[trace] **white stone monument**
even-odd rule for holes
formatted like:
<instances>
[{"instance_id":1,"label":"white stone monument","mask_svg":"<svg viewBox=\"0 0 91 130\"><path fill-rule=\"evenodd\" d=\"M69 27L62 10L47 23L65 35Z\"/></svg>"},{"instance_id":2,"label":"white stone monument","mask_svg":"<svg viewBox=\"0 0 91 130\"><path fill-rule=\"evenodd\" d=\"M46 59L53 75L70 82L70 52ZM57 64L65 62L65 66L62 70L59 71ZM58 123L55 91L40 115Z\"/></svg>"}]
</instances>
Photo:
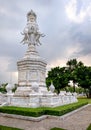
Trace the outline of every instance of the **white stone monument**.
<instances>
[{"instance_id":1,"label":"white stone monument","mask_svg":"<svg viewBox=\"0 0 91 130\"><path fill-rule=\"evenodd\" d=\"M7 94L0 94L0 102L1 106L6 105L14 106L29 107L40 107L42 106L53 107L70 103L77 102L76 96L69 93L60 92L60 93L58 96L55 92L55 88L52 83L50 87L50 91L48 91L46 86L45 81L46 65L47 65L45 61L40 57L36 49L36 46L41 45L40 41L40 37L44 37L44 34L40 33L36 20L37 20L37 17L35 13L31 10L27 15L27 22L26 27L25 27L23 32L21 33L24 37L21 43L29 45L28 46L27 50L23 58L17 62L18 72L18 83L19 85L15 93L12 93L12 87L9 83L7 86Z\"/></svg>"},{"instance_id":2,"label":"white stone monument","mask_svg":"<svg viewBox=\"0 0 91 130\"><path fill-rule=\"evenodd\" d=\"M39 85L39 90L43 91L43 92L47 91L46 85L45 82L46 64L47 65L45 61L41 58L36 50L36 46L41 45L40 41L40 37L42 37L45 35L39 32L39 30L38 25L36 21L37 17L35 13L31 10L27 15L27 23L26 28L25 26L23 33L21 34L25 36L24 37L22 41L20 41L24 44L27 44L28 46L28 48L26 52L24 58L17 62L18 70L18 82L19 86L15 94L18 95L23 95L21 94L28 95L29 95L31 91L31 87L33 82L37 82Z\"/></svg>"}]
</instances>

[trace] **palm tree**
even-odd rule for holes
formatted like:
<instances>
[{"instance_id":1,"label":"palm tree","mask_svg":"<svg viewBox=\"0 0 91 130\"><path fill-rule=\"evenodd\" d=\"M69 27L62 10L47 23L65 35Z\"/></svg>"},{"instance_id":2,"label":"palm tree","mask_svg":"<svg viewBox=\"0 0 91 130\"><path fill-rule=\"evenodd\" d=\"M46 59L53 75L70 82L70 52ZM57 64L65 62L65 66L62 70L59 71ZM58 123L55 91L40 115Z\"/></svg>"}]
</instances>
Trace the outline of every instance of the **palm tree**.
<instances>
[{"instance_id":1,"label":"palm tree","mask_svg":"<svg viewBox=\"0 0 91 130\"><path fill-rule=\"evenodd\" d=\"M75 93L75 85L77 82L76 69L77 68L81 66L85 66L84 65L81 61L79 62L78 63L76 59L72 59L70 60L66 63L66 64L68 68L70 75L70 80L74 81L73 82L73 86L74 90Z\"/></svg>"}]
</instances>

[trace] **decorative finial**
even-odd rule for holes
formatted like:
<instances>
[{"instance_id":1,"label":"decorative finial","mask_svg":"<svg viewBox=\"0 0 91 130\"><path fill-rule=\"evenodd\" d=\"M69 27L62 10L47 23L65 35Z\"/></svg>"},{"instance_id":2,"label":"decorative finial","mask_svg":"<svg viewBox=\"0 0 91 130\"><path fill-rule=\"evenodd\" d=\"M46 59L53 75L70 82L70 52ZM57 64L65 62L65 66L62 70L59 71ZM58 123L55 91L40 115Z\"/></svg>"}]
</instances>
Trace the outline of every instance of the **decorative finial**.
<instances>
[{"instance_id":1,"label":"decorative finial","mask_svg":"<svg viewBox=\"0 0 91 130\"><path fill-rule=\"evenodd\" d=\"M44 37L45 35L40 32L38 26L37 22L36 21L37 16L33 11L32 9L31 11L27 13L27 24L22 33L20 34L24 35L24 37L22 41L20 41L24 44L28 44L28 46L31 45L35 45L33 46L40 45L41 45L40 41L40 37Z\"/></svg>"},{"instance_id":2,"label":"decorative finial","mask_svg":"<svg viewBox=\"0 0 91 130\"><path fill-rule=\"evenodd\" d=\"M34 17L35 21L37 16L36 14L35 14L33 10L32 10L28 12L27 15L27 19L29 22L30 17Z\"/></svg>"}]
</instances>

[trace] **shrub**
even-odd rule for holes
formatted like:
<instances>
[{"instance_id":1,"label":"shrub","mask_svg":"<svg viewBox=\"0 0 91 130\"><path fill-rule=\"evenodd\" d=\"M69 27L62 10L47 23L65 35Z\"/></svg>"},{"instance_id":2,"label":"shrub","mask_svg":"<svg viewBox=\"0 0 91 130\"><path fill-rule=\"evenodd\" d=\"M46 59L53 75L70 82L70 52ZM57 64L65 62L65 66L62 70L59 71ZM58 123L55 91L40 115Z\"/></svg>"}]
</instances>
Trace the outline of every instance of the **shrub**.
<instances>
[{"instance_id":1,"label":"shrub","mask_svg":"<svg viewBox=\"0 0 91 130\"><path fill-rule=\"evenodd\" d=\"M45 110L46 114L50 115L61 116L76 109L89 103L85 102L77 102L79 103L75 103L67 105L56 107L52 109L50 109L50 108Z\"/></svg>"},{"instance_id":2,"label":"shrub","mask_svg":"<svg viewBox=\"0 0 91 130\"><path fill-rule=\"evenodd\" d=\"M6 106L4 107L0 107L0 112L4 113L13 114L26 116L30 116L37 117L43 115L44 113L43 109L34 109L30 108L16 107L11 107L7 106L9 107Z\"/></svg>"}]
</instances>

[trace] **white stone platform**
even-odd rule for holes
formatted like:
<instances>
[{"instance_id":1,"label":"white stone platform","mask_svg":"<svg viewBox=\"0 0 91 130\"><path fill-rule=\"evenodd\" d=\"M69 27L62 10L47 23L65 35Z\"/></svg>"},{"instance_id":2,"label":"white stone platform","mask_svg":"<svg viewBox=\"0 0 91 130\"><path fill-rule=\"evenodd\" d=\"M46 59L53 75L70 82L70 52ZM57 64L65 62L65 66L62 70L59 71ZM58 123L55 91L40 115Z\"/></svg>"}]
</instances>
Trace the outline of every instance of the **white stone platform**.
<instances>
[{"instance_id":1,"label":"white stone platform","mask_svg":"<svg viewBox=\"0 0 91 130\"><path fill-rule=\"evenodd\" d=\"M33 92L31 94L26 96L22 95L19 96L18 94L18 96L12 93L8 93L3 95L4 96L0 95L0 104L4 105L13 106L28 107L34 108L39 107L52 107L61 106L63 105L72 103L77 102L77 99L75 95L56 95L48 93L45 95L42 94L44 93L41 93L37 92L39 93Z\"/></svg>"},{"instance_id":2,"label":"white stone platform","mask_svg":"<svg viewBox=\"0 0 91 130\"><path fill-rule=\"evenodd\" d=\"M24 37L22 41L23 44L27 44L28 46L27 50L23 58L22 58L17 62L18 74L18 86L16 91L14 92L16 93L12 93L12 87L9 83L6 88L7 90L7 94L0 94L0 102L2 106L5 105L13 106L30 107L36 108L37 107L45 107L43 106L50 107L61 106L61 105L77 102L77 100L76 96L71 94L72 93L66 93L60 92L60 94L58 95L54 93L54 89L55 89L53 85L50 86L50 91L48 91L46 85L45 81L46 77L46 67L47 63L40 57L36 49L36 46L41 45L40 41L40 37L44 37L44 34L40 33L36 19L37 19L37 17L35 13L31 10L27 15L27 23L22 33L23 37Z\"/></svg>"}]
</instances>

